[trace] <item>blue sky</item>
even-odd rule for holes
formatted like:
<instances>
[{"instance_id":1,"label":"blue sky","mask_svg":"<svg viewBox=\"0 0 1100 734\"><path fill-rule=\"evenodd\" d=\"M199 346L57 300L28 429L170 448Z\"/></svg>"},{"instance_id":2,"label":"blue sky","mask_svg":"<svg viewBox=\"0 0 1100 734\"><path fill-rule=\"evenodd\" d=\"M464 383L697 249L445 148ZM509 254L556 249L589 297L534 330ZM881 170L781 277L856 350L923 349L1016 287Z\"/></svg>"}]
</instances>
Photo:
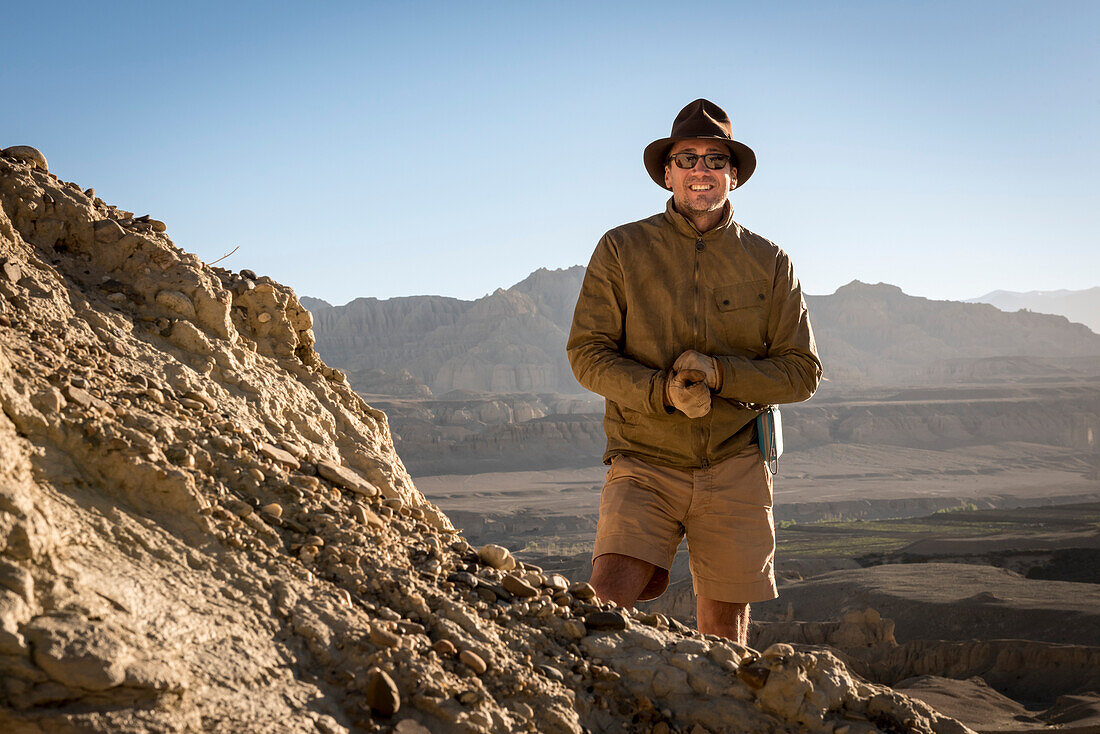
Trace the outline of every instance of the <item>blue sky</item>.
<instances>
[{"instance_id":1,"label":"blue sky","mask_svg":"<svg viewBox=\"0 0 1100 734\"><path fill-rule=\"evenodd\" d=\"M649 180L640 162L644 145L666 135L678 109L700 96L726 107L738 138L755 149L760 164L751 181L732 195L738 221L787 249L808 293L827 294L851 280L894 283L913 295L961 300L993 291L1092 287L1100 283L1100 46L1100 2L833 2L689 4L555 2L333 3L4 2L0 64L0 146L31 144L45 152L53 172L126 209L163 219L175 243L209 261L241 246L223 265L270 275L299 292L340 304L356 297L437 294L474 298L516 282L536 268L585 264L604 230L662 210L667 194Z\"/></svg>"}]
</instances>

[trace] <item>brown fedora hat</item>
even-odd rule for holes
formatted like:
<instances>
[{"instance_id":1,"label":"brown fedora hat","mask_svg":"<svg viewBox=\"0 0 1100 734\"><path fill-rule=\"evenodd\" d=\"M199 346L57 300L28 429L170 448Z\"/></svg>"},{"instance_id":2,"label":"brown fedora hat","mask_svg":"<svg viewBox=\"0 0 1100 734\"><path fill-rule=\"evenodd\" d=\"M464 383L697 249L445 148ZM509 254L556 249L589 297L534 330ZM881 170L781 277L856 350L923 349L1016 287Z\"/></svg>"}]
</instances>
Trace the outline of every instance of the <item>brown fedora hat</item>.
<instances>
[{"instance_id":1,"label":"brown fedora hat","mask_svg":"<svg viewBox=\"0 0 1100 734\"><path fill-rule=\"evenodd\" d=\"M670 136L655 141L646 147L643 156L644 165L652 179L660 186L667 189L664 182L664 172L668 152L674 142L682 140L699 139L719 141L729 148L733 158L731 162L737 169L737 187L743 185L754 172L756 165L756 154L747 146L732 139L732 127L728 115L717 105L705 99L697 99L683 108L674 120Z\"/></svg>"}]
</instances>

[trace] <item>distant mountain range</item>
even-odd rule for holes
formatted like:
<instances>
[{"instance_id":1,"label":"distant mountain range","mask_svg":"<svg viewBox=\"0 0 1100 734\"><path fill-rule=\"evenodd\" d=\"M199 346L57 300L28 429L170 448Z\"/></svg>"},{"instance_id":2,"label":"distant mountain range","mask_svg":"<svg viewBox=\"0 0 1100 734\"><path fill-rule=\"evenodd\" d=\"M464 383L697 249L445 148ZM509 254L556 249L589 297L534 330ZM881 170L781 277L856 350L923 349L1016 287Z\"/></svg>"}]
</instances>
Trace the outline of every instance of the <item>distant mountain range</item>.
<instances>
[{"instance_id":1,"label":"distant mountain range","mask_svg":"<svg viewBox=\"0 0 1100 734\"><path fill-rule=\"evenodd\" d=\"M993 305L1005 311L1015 311L1024 309L1036 312L1061 315L1073 322L1085 324L1094 332L1100 333L1100 286L1076 291L1067 290L1016 292L997 290L975 299L969 299L967 303L985 303Z\"/></svg>"},{"instance_id":2,"label":"distant mountain range","mask_svg":"<svg viewBox=\"0 0 1100 734\"><path fill-rule=\"evenodd\" d=\"M584 270L582 266L556 270L540 269L515 285L471 302L437 295L387 299L361 298L339 307L307 296L300 300L313 312L317 349L327 362L346 371L353 385L362 392L410 396L444 395L454 390L496 393L581 393L568 366L563 349ZM1009 313L989 304L931 300L907 295L894 285L851 282L829 296L806 296L827 379L836 385L889 386L951 382L1012 380L1019 377L1100 372L1100 335L1062 316L1024 311Z\"/></svg>"}]
</instances>

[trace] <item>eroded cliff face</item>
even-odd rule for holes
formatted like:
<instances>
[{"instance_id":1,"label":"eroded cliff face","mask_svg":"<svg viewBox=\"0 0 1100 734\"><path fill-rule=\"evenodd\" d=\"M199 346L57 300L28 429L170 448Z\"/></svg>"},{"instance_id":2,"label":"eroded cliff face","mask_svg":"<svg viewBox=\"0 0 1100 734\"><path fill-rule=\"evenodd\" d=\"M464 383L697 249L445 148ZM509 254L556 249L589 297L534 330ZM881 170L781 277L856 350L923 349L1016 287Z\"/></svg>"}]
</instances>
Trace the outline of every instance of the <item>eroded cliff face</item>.
<instances>
[{"instance_id":1,"label":"eroded cliff face","mask_svg":"<svg viewBox=\"0 0 1100 734\"><path fill-rule=\"evenodd\" d=\"M0 160L0 730L7 732L121 731L330 732L694 731L963 732L966 728L891 690L856 679L830 654L778 644L761 653L683 630L660 615L612 610L592 600L591 588L519 563L501 548L472 549L414 486L392 446L385 415L364 403L314 352L310 316L290 289L264 278L208 266L174 246L161 223L120 210L45 171L45 160L10 149Z\"/></svg>"}]
</instances>

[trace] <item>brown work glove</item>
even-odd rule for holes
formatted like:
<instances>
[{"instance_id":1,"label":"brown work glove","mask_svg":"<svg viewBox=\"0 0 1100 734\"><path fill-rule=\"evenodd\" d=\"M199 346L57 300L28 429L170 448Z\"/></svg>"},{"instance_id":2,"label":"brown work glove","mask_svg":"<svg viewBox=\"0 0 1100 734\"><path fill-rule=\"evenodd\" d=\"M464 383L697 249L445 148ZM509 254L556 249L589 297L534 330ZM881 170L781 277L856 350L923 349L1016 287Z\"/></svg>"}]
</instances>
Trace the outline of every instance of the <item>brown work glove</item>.
<instances>
[{"instance_id":1,"label":"brown work glove","mask_svg":"<svg viewBox=\"0 0 1100 734\"><path fill-rule=\"evenodd\" d=\"M672 369L674 373L683 370L696 370L705 373L705 383L709 389L716 392L720 390L722 385L722 372L716 358L704 354L694 350L686 350L674 362Z\"/></svg>"},{"instance_id":2,"label":"brown work glove","mask_svg":"<svg viewBox=\"0 0 1100 734\"><path fill-rule=\"evenodd\" d=\"M679 410L690 418L698 418L704 416L711 410L711 394L705 382L705 373L698 370L682 370L672 371L666 379L665 388L666 403Z\"/></svg>"}]
</instances>

